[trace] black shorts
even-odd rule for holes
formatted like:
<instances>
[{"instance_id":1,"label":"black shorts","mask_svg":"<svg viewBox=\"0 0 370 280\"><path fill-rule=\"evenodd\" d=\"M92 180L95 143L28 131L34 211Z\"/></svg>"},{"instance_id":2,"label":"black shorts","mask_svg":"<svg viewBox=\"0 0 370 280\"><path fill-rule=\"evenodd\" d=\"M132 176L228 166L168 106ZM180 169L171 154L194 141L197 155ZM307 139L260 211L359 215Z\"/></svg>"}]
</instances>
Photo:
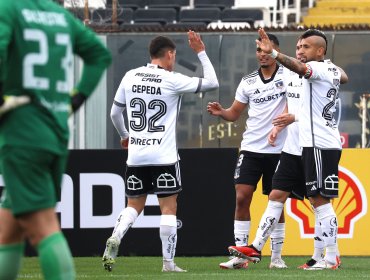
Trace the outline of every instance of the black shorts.
<instances>
[{"instance_id":1,"label":"black shorts","mask_svg":"<svg viewBox=\"0 0 370 280\"><path fill-rule=\"evenodd\" d=\"M293 155L288 153L282 152L277 168L272 180L272 189L275 189L291 193L290 196L292 198L303 200L305 196L306 192L303 166L301 156Z\"/></svg>"},{"instance_id":2,"label":"black shorts","mask_svg":"<svg viewBox=\"0 0 370 280\"><path fill-rule=\"evenodd\" d=\"M319 194L324 197L329 198L334 198L338 197L338 166L341 155L341 150L323 150L311 147L304 147L302 153L302 160L304 169L305 177L305 181L307 196L311 197L315 196Z\"/></svg>"},{"instance_id":3,"label":"black shorts","mask_svg":"<svg viewBox=\"0 0 370 280\"><path fill-rule=\"evenodd\" d=\"M159 197L166 197L178 193L182 190L181 183L181 177L179 163L173 165L163 166L153 166L131 167L127 167L126 171L125 190L127 197L137 197L148 194L155 194Z\"/></svg>"},{"instance_id":4,"label":"black shorts","mask_svg":"<svg viewBox=\"0 0 370 280\"><path fill-rule=\"evenodd\" d=\"M268 154L258 153L246 151L240 151L234 175L234 184L241 184L252 185L256 188L259 181L262 177L263 194L267 195L271 192L272 184L272 178L281 154Z\"/></svg>"}]
</instances>

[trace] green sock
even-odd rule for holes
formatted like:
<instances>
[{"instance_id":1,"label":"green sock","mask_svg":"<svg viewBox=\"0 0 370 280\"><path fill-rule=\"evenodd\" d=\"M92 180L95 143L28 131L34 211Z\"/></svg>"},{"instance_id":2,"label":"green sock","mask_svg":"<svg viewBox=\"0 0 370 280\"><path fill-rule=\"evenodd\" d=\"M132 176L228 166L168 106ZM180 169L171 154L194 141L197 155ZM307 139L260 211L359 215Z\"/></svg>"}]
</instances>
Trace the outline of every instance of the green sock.
<instances>
[{"instance_id":1,"label":"green sock","mask_svg":"<svg viewBox=\"0 0 370 280\"><path fill-rule=\"evenodd\" d=\"M24 247L24 243L16 243L18 244L4 245L0 245L0 279L4 279L9 280L16 279L21 266L21 262L23 255Z\"/></svg>"},{"instance_id":2,"label":"green sock","mask_svg":"<svg viewBox=\"0 0 370 280\"><path fill-rule=\"evenodd\" d=\"M75 272L73 260L72 256L64 235L60 232L48 236L39 243L37 247L40 264L45 280L70 280L75 279Z\"/></svg>"}]
</instances>

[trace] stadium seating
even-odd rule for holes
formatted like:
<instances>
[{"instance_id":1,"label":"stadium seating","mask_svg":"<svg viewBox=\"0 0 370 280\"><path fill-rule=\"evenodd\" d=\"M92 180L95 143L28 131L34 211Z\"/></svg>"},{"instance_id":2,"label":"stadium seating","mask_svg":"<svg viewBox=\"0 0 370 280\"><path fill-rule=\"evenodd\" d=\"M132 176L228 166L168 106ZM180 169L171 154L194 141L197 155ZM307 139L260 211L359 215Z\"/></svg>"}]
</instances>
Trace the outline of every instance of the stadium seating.
<instances>
[{"instance_id":1,"label":"stadium seating","mask_svg":"<svg viewBox=\"0 0 370 280\"><path fill-rule=\"evenodd\" d=\"M355 24L370 24L370 0L364 0L360 1L354 0L318 0L313 8L309 9L307 16L303 17L303 24L309 26L322 25L332 25Z\"/></svg>"},{"instance_id":2,"label":"stadium seating","mask_svg":"<svg viewBox=\"0 0 370 280\"><path fill-rule=\"evenodd\" d=\"M93 11L91 18L92 23L102 24L107 23L112 23L112 11L111 7L106 9L97 9ZM134 13L132 9L128 8L118 8L117 11L117 24L128 23L132 23Z\"/></svg>"},{"instance_id":3,"label":"stadium seating","mask_svg":"<svg viewBox=\"0 0 370 280\"><path fill-rule=\"evenodd\" d=\"M246 9L261 9L263 13L263 21L264 21L266 25L271 25L269 24L276 25L277 23L277 18L278 12L277 8L278 0L260 0L256 1L246 0L235 0L234 6L233 7L237 9L243 8Z\"/></svg>"},{"instance_id":4,"label":"stadium seating","mask_svg":"<svg viewBox=\"0 0 370 280\"><path fill-rule=\"evenodd\" d=\"M173 23L177 22L178 18L177 12L176 9L172 8L156 8L146 9L140 8L134 11L134 22L137 23L141 23L158 22L164 25L168 23Z\"/></svg>"},{"instance_id":5,"label":"stadium seating","mask_svg":"<svg viewBox=\"0 0 370 280\"><path fill-rule=\"evenodd\" d=\"M119 24L136 23L146 23L156 22L168 27L175 23L180 23L183 28L190 22L195 26L203 26L202 22L206 24L223 21L229 23L243 23L243 26L255 26L255 21L261 21L257 24L267 25L280 23L287 24L291 14L295 15L297 24L300 17L300 0L260 0L256 1L246 0L117 0L117 12ZM112 0L107 0L106 5L106 11L103 9L92 10L91 17L91 22L96 23L106 24L111 23L112 5ZM74 14L83 20L84 14L74 9ZM344 1L342 0L330 0L333 1ZM312 2L315 0L307 0Z\"/></svg>"},{"instance_id":6,"label":"stadium seating","mask_svg":"<svg viewBox=\"0 0 370 280\"><path fill-rule=\"evenodd\" d=\"M174 8L179 12L181 8L187 7L190 5L189 0L151 0L147 3L146 7L150 9L153 8Z\"/></svg>"},{"instance_id":7,"label":"stadium seating","mask_svg":"<svg viewBox=\"0 0 370 280\"><path fill-rule=\"evenodd\" d=\"M234 4L234 0L194 0L194 6L195 8L214 7L218 8L222 10L223 9L232 7Z\"/></svg>"},{"instance_id":8,"label":"stadium seating","mask_svg":"<svg viewBox=\"0 0 370 280\"><path fill-rule=\"evenodd\" d=\"M117 0L118 5L119 7L130 8L135 10L139 8L144 8L146 5L147 0ZM106 6L107 8L111 8L112 6L112 0L106 0Z\"/></svg>"},{"instance_id":9,"label":"stadium seating","mask_svg":"<svg viewBox=\"0 0 370 280\"><path fill-rule=\"evenodd\" d=\"M211 23L209 22L219 21L220 19L221 12L219 8L213 7L209 7L211 8L203 8L185 9L181 10L179 16L179 22L203 22L207 24Z\"/></svg>"},{"instance_id":10,"label":"stadium seating","mask_svg":"<svg viewBox=\"0 0 370 280\"><path fill-rule=\"evenodd\" d=\"M263 14L262 10L258 9L237 9L225 8L221 13L221 21L224 22L248 22L253 27L253 23L257 20L263 20Z\"/></svg>"}]
</instances>

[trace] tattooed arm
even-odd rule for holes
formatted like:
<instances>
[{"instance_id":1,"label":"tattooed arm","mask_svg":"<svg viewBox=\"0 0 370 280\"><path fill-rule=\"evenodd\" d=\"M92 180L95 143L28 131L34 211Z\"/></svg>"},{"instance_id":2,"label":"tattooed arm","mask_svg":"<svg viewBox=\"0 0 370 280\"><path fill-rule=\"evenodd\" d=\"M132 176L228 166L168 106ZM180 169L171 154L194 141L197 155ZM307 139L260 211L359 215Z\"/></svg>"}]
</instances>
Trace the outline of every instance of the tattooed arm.
<instances>
[{"instance_id":1,"label":"tattooed arm","mask_svg":"<svg viewBox=\"0 0 370 280\"><path fill-rule=\"evenodd\" d=\"M272 45L265 31L261 28L258 31L261 40L256 40L257 45L261 48L261 50L275 58L276 60L289 69L298 74L302 76L308 75L307 74L307 67L305 63L303 63L296 59L280 53L273 49ZM273 56L276 55L278 56Z\"/></svg>"}]
</instances>

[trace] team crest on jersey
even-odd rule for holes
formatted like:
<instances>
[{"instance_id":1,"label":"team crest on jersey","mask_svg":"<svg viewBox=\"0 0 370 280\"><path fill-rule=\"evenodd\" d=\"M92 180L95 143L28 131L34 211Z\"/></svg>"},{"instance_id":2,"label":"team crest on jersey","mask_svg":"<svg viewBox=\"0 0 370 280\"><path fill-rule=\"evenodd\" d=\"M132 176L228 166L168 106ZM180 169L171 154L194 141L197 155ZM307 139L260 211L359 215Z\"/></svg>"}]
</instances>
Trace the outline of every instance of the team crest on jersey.
<instances>
[{"instance_id":1,"label":"team crest on jersey","mask_svg":"<svg viewBox=\"0 0 370 280\"><path fill-rule=\"evenodd\" d=\"M283 88L284 84L283 80L279 79L280 80L275 81L275 87L279 89Z\"/></svg>"},{"instance_id":2,"label":"team crest on jersey","mask_svg":"<svg viewBox=\"0 0 370 280\"><path fill-rule=\"evenodd\" d=\"M338 79L333 79L333 84L336 86L340 85L340 80Z\"/></svg>"},{"instance_id":3,"label":"team crest on jersey","mask_svg":"<svg viewBox=\"0 0 370 280\"><path fill-rule=\"evenodd\" d=\"M339 167L339 183L338 181L338 177L329 176L325 182L325 188L337 188L339 185L339 197L332 200L333 206L337 214L337 218L330 221L332 226L336 223L338 226L338 238L353 238L355 227L355 223L367 213L367 199L365 189L357 177L350 171L340 166ZM307 200L301 201L294 199L289 199L287 206L287 211L289 215L299 223L300 232L301 238L310 238L314 237L314 228L315 224L313 211Z\"/></svg>"},{"instance_id":4,"label":"team crest on jersey","mask_svg":"<svg viewBox=\"0 0 370 280\"><path fill-rule=\"evenodd\" d=\"M254 84L256 82L257 78L255 77L256 78L251 78L246 81L248 85Z\"/></svg>"}]
</instances>

